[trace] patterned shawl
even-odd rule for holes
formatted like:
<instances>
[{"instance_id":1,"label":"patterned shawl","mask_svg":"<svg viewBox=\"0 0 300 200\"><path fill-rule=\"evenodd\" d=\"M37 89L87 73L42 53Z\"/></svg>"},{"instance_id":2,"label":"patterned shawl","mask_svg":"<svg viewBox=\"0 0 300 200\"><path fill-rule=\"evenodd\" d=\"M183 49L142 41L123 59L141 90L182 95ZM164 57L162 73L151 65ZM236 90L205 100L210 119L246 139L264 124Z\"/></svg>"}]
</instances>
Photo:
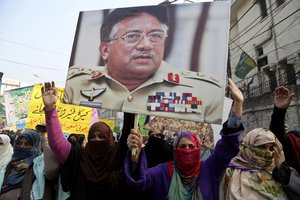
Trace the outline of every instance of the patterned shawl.
<instances>
[{"instance_id":1,"label":"patterned shawl","mask_svg":"<svg viewBox=\"0 0 300 200\"><path fill-rule=\"evenodd\" d=\"M275 136L271 131L262 128L258 128L251 131L244 137L241 145L239 154L234 158L233 158L226 171L220 185L220 199L232 200L233 199L258 199L262 200L266 199L275 200L287 199L287 198L282 188L281 184L273 179L271 174L274 167L274 151L261 148L264 144L275 144L276 141Z\"/></svg>"}]
</instances>

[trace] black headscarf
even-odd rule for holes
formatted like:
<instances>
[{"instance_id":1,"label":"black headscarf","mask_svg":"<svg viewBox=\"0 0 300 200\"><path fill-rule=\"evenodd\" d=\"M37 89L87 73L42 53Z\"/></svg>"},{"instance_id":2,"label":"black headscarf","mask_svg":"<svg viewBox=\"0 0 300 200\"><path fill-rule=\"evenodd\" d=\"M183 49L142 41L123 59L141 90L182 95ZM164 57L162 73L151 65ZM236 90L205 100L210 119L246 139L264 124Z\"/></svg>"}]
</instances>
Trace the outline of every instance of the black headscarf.
<instances>
[{"instance_id":1,"label":"black headscarf","mask_svg":"<svg viewBox=\"0 0 300 200\"><path fill-rule=\"evenodd\" d=\"M112 131L108 125L103 122L95 122L90 128L88 137L88 141L83 151L82 158L80 162L80 166L86 178L87 179L95 183L102 182L109 184L113 187L117 185L121 177L120 177L122 169L122 163L120 159L119 148L115 144ZM95 131L99 131L107 135L106 139L102 141L90 140L92 135Z\"/></svg>"},{"instance_id":2,"label":"black headscarf","mask_svg":"<svg viewBox=\"0 0 300 200\"><path fill-rule=\"evenodd\" d=\"M149 168L153 167L161 163L167 162L172 160L173 151L172 147L168 144L166 140L164 140L164 135L162 134L157 134L158 137L154 137L157 135L152 134L149 138L147 144L146 144L144 149L146 154L148 167Z\"/></svg>"}]
</instances>

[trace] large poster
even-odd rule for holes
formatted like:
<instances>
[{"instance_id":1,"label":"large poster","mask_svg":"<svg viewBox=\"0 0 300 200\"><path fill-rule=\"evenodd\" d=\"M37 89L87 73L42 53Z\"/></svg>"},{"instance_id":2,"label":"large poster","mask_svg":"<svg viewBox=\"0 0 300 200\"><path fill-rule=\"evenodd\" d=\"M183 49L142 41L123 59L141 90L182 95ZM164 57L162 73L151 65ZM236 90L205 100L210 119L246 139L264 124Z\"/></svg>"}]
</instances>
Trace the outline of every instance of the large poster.
<instances>
[{"instance_id":1,"label":"large poster","mask_svg":"<svg viewBox=\"0 0 300 200\"><path fill-rule=\"evenodd\" d=\"M148 115L175 118L209 123L220 124L222 119L224 92L227 61L230 1L220 2L134 7L105 10L80 12L73 48L71 60L63 99L65 103L87 106L132 113L139 113Z\"/></svg>"}]
</instances>

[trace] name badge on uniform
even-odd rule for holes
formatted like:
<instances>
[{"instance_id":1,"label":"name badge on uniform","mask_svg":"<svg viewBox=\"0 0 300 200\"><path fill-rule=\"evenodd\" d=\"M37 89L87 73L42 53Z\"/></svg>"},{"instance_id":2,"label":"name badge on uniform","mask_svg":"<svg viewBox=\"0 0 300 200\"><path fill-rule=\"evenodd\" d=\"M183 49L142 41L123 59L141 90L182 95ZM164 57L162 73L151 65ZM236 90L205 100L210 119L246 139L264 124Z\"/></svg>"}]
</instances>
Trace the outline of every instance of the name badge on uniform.
<instances>
[{"instance_id":1,"label":"name badge on uniform","mask_svg":"<svg viewBox=\"0 0 300 200\"><path fill-rule=\"evenodd\" d=\"M80 101L79 105L82 106L90 107L95 108L102 108L102 103L101 102L97 102L85 101Z\"/></svg>"},{"instance_id":2,"label":"name badge on uniform","mask_svg":"<svg viewBox=\"0 0 300 200\"><path fill-rule=\"evenodd\" d=\"M172 112L193 113L201 113L202 107L202 102L201 97L195 97L190 93L168 92L157 92L153 95L148 96L147 110L152 111L159 111Z\"/></svg>"}]
</instances>

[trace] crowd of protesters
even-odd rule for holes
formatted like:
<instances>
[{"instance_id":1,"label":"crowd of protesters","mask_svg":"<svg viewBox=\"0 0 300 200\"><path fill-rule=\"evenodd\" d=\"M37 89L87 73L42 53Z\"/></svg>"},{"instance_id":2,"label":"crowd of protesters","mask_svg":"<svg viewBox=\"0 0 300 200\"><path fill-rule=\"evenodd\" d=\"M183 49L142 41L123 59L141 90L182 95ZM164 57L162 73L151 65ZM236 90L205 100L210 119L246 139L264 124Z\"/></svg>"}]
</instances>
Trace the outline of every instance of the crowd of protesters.
<instances>
[{"instance_id":1,"label":"crowd of protesters","mask_svg":"<svg viewBox=\"0 0 300 200\"><path fill-rule=\"evenodd\" d=\"M35 130L25 130L16 132L2 130L0 135L1 169L0 179L1 191L1 199L118 199L122 198L139 199L281 199L299 199L300 180L299 175L300 161L299 152L300 146L299 132L295 131L285 133L284 124L285 114L290 103L293 95L287 88L280 87L275 90L274 109L271 119L270 130L263 128L258 128L249 132L242 140L238 141L238 137L243 128L241 119L243 98L240 92L230 79L229 86L234 102L228 121L223 124L223 128L221 132L222 138L217 144L213 153L205 162L200 159L200 143L198 137L193 133L189 132L179 133L172 148L162 134L151 134L145 146L139 131L133 129L129 135L122 135L118 142L115 141L111 129L104 122L97 122L90 127L89 134L85 145L83 135L71 134L67 140L62 132L56 111L57 94L54 84L47 83L42 91L46 117L47 130L45 125L38 125ZM137 155L133 156L130 152L133 147L137 149Z\"/></svg>"},{"instance_id":2,"label":"crowd of protesters","mask_svg":"<svg viewBox=\"0 0 300 200\"><path fill-rule=\"evenodd\" d=\"M46 83L42 89L46 124L38 125L35 130L9 131L1 129L0 140L0 200L31 199L157 199L218 199L222 200L241 199L300 199L300 134L296 131L285 132L285 116L292 99L293 93L284 87L277 87L274 94L274 106L269 129L259 127L247 133L243 138L238 138L243 130L242 114L243 110L243 94L229 78L228 85L233 101L233 105L228 120L224 123L221 132L221 139L217 142L213 153L205 160L201 160L201 145L198 137L194 132L179 132L172 145L165 139L163 134L151 133L145 145L139 131L135 129L122 134L120 138L116 141L109 126L102 122L96 122L89 129L88 137L78 134L71 134L66 139L60 125L56 110L57 92L54 83ZM134 148L136 153L131 153Z\"/></svg>"}]
</instances>

